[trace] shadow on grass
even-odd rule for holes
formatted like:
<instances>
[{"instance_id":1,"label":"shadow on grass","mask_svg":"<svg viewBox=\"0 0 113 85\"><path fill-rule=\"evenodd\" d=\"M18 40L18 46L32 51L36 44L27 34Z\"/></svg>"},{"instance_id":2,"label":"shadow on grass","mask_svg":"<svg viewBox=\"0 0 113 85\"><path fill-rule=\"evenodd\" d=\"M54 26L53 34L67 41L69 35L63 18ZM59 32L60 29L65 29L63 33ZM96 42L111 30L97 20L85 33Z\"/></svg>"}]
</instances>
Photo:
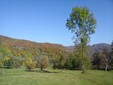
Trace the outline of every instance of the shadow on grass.
<instances>
[{"instance_id":1,"label":"shadow on grass","mask_svg":"<svg viewBox=\"0 0 113 85\"><path fill-rule=\"evenodd\" d=\"M33 72L44 73L58 73L60 72L56 72L44 70L24 70L28 72Z\"/></svg>"}]
</instances>

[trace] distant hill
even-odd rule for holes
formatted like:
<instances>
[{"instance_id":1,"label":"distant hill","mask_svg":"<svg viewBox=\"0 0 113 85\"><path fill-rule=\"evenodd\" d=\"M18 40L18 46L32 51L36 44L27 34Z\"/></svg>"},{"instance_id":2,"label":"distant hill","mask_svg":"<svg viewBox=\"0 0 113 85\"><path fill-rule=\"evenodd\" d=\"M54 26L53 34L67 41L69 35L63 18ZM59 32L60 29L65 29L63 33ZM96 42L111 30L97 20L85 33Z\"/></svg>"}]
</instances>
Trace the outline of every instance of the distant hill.
<instances>
[{"instance_id":1,"label":"distant hill","mask_svg":"<svg viewBox=\"0 0 113 85\"><path fill-rule=\"evenodd\" d=\"M59 44L45 43L39 43L27 40L16 39L0 35L0 48L4 48L8 49L12 52L13 56L25 56L23 57L27 56L31 56L34 57L39 55L42 54L48 55L50 57L58 57L60 55L66 54L68 50L67 49L65 46Z\"/></svg>"},{"instance_id":2,"label":"distant hill","mask_svg":"<svg viewBox=\"0 0 113 85\"><path fill-rule=\"evenodd\" d=\"M106 49L108 51L112 50L111 49L111 45L106 43L97 43L99 44L88 45L88 48L94 52L100 52L104 49ZM74 46L67 46L67 48L70 52L71 51L74 49Z\"/></svg>"},{"instance_id":3,"label":"distant hill","mask_svg":"<svg viewBox=\"0 0 113 85\"><path fill-rule=\"evenodd\" d=\"M21 47L25 48L29 47L33 47L46 48L54 48L63 50L66 48L64 46L59 44L45 43L39 43L32 41L26 40L16 39L4 36L0 35L0 43L3 43L10 46L17 47Z\"/></svg>"},{"instance_id":4,"label":"distant hill","mask_svg":"<svg viewBox=\"0 0 113 85\"><path fill-rule=\"evenodd\" d=\"M111 49L111 45L110 44L102 43L98 43L100 44L95 44L91 46L92 50L96 52L101 51L104 49L108 50L109 52Z\"/></svg>"},{"instance_id":5,"label":"distant hill","mask_svg":"<svg viewBox=\"0 0 113 85\"><path fill-rule=\"evenodd\" d=\"M58 54L56 53L63 52L64 53L69 52L73 52L74 46L64 46L59 44L45 43L39 43L27 40L16 39L0 35L0 41L1 45L4 44L10 48L11 50L12 48L18 50L16 49L21 50L26 50L32 53L35 53L35 55L37 51L43 52L50 53L52 52ZM107 49L109 52L111 49L111 48L110 44L102 43L98 43L100 44L96 44L89 46L90 51L97 52L98 51L102 51L102 49Z\"/></svg>"}]
</instances>

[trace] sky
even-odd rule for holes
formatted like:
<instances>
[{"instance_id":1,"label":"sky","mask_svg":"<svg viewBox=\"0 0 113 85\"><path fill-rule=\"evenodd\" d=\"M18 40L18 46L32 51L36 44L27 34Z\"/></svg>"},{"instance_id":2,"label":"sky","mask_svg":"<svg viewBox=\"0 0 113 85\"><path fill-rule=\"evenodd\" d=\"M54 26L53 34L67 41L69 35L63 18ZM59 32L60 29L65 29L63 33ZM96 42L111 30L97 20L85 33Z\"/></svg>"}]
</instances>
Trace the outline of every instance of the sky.
<instances>
[{"instance_id":1,"label":"sky","mask_svg":"<svg viewBox=\"0 0 113 85\"><path fill-rule=\"evenodd\" d=\"M94 15L97 21L97 25L95 31L96 31L93 35L89 36L91 37L89 45L100 43L106 43L111 44L111 43L113 39L113 0L0 0L0 35L2 35L14 38L20 39L29 40L37 42L42 43L46 42L53 43L61 44L65 46L69 46L74 45L72 40L73 34L67 27L66 29L66 21L69 17L70 13L72 12L72 8L77 6L80 7L87 6Z\"/></svg>"}]
</instances>

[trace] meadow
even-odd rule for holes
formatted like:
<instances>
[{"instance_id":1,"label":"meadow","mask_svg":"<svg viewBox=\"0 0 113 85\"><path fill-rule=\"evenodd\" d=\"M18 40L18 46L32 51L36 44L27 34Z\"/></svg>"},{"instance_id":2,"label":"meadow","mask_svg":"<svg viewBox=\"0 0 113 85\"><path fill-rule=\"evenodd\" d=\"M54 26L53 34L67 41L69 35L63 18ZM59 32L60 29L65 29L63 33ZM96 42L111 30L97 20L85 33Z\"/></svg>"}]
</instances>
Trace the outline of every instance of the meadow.
<instances>
[{"instance_id":1,"label":"meadow","mask_svg":"<svg viewBox=\"0 0 113 85\"><path fill-rule=\"evenodd\" d=\"M87 73L83 74L82 75L80 70L75 71L69 70L61 70L45 69L47 70L43 72L39 70L32 71L30 72L23 69L0 69L0 85L113 85L113 71L108 71L108 72L97 70L91 70L87 71Z\"/></svg>"}]
</instances>

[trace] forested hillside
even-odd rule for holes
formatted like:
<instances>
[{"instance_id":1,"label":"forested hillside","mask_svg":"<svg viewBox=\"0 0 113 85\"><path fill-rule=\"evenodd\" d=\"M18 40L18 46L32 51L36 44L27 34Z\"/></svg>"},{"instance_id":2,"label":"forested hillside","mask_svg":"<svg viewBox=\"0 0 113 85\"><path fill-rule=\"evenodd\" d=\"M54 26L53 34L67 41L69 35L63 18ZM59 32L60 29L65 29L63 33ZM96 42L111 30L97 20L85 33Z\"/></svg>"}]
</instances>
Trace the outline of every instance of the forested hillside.
<instances>
[{"instance_id":1,"label":"forested hillside","mask_svg":"<svg viewBox=\"0 0 113 85\"><path fill-rule=\"evenodd\" d=\"M17 59L16 58L17 63L19 61L25 62L25 61L29 61L33 62L33 61L37 62L37 60L36 59L42 55L44 55L48 56L50 62L54 61L52 60L57 61L55 60L59 59L60 56L65 55L67 54L65 53L68 53L65 47L61 45L57 44L43 43L38 43L26 40L22 40L10 38L5 36L0 36L0 49L1 63L2 63L1 65L3 66L3 63L8 63L8 64L10 63L9 60L12 60L10 59L14 58L13 61L16 57ZM18 64L22 64L24 63L20 63ZM18 67L18 66L19 65L15 66ZM24 61L22 61L23 59Z\"/></svg>"},{"instance_id":2,"label":"forested hillside","mask_svg":"<svg viewBox=\"0 0 113 85\"><path fill-rule=\"evenodd\" d=\"M57 50L65 52L73 52L74 48L74 46L64 46L59 44L45 43L39 43L27 40L21 40L8 37L0 35L0 45L5 45L9 47L10 48L14 48L20 50L27 50L31 51L37 49L39 53L40 52L46 52L46 51L51 53L53 50ZM100 44L89 45L90 50L92 50L94 52L102 51L102 49L105 49L109 51L111 50L111 45L110 44L102 43L98 43Z\"/></svg>"},{"instance_id":3,"label":"forested hillside","mask_svg":"<svg viewBox=\"0 0 113 85\"><path fill-rule=\"evenodd\" d=\"M59 44L43 43L39 43L31 41L25 40L16 39L0 35L0 65L1 67L12 68L17 68L23 65L27 67L29 69L35 68L36 67L40 67L41 65L42 64L38 62L44 60L44 63L44 64L49 64L48 65L48 66L52 66L54 68L58 68L63 69L61 68L72 69L80 69L81 61L79 55L77 58L77 56L74 52L74 47L72 46L64 46ZM106 53L104 56L106 55L108 56L108 52L110 53L111 49L111 46L108 44L102 43L100 44L96 44L91 46L87 46L90 48L87 50L87 54L90 60L87 60L86 58L87 64L90 61L95 67L97 70L97 66L99 70L99 66L104 67L101 65L103 65L105 61L103 61L104 57L102 57L103 52L105 53L106 51L107 55ZM45 58L43 59L39 58L42 56ZM47 67L47 65L45 65L41 68ZM47 59L43 56L47 56L48 57ZM76 57L74 57L75 55Z\"/></svg>"},{"instance_id":4,"label":"forested hillside","mask_svg":"<svg viewBox=\"0 0 113 85\"><path fill-rule=\"evenodd\" d=\"M39 43L26 40L23 40L15 39L3 36L0 36L0 46L3 46L7 48L12 52L14 56L21 56L25 53L22 52L26 52L32 55L32 57L36 56L40 53L44 53L53 55L51 54L57 54L61 53L66 52L66 48L64 46L57 44L43 43Z\"/></svg>"}]
</instances>

